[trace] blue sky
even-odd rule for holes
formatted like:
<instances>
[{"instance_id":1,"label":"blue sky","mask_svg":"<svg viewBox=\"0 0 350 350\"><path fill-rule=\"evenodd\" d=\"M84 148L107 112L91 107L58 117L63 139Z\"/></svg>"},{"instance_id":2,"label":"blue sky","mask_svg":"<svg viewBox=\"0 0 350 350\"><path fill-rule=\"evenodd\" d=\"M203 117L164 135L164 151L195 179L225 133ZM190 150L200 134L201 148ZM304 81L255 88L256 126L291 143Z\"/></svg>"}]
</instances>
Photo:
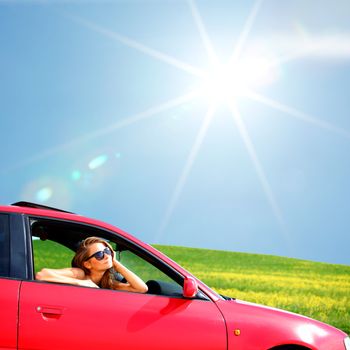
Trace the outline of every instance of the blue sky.
<instances>
[{"instance_id":1,"label":"blue sky","mask_svg":"<svg viewBox=\"0 0 350 350\"><path fill-rule=\"evenodd\" d=\"M109 222L150 243L156 243L286 256L333 263L349 264L350 194L350 120L349 116L350 44L349 1L304 1L136 0L125 1L23 0L0 0L0 88L1 202L5 204L25 200L58 207Z\"/></svg>"}]
</instances>

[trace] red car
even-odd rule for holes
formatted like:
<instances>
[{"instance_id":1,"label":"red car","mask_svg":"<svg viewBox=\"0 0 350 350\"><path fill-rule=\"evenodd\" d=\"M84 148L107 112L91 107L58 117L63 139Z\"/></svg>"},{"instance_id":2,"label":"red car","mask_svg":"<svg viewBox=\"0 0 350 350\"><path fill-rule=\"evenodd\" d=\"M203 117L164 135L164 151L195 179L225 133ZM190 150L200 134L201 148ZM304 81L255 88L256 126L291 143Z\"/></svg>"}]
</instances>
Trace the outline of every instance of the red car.
<instances>
[{"instance_id":1,"label":"red car","mask_svg":"<svg viewBox=\"0 0 350 350\"><path fill-rule=\"evenodd\" d=\"M335 328L303 316L222 296L218 294L173 261L152 247L111 225L60 210L20 201L12 206L0 206L0 298L1 312L0 349L94 349L136 349L165 350L169 349L212 350L291 350L350 350L350 341L346 334ZM43 245L61 245L72 257L80 241L89 236L103 237L110 242L121 260L147 282L148 290L146 294L114 290L83 287L35 280L36 240ZM54 252L50 258L55 261Z\"/></svg>"}]
</instances>

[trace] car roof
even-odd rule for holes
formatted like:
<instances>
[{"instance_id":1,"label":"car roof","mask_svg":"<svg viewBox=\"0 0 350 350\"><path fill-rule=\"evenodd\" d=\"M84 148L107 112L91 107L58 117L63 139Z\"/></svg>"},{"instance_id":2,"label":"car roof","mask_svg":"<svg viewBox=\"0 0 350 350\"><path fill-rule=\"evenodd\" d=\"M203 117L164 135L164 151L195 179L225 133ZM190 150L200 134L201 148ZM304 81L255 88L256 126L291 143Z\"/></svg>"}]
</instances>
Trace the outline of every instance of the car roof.
<instances>
[{"instance_id":1,"label":"car roof","mask_svg":"<svg viewBox=\"0 0 350 350\"><path fill-rule=\"evenodd\" d=\"M43 205L35 203L20 201L22 202L17 202L10 205L0 205L0 212L14 213L27 215L32 216L43 219L57 219L78 224L85 224L93 226L97 228L104 229L116 233L127 240L128 240L142 246L150 246L143 242L134 236L119 228L111 224L92 218L73 213L68 211Z\"/></svg>"},{"instance_id":2,"label":"car roof","mask_svg":"<svg viewBox=\"0 0 350 350\"><path fill-rule=\"evenodd\" d=\"M77 225L81 224L85 225L89 225L96 228L104 229L113 233L118 233L119 236L127 240L135 243L141 246L150 246L132 235L115 226L99 220L83 216L64 210L30 202L20 201L22 202L17 202L10 205L0 205L0 212L14 213L27 215L36 218L41 222L53 219L63 220L67 224L71 223ZM73 242L74 238L70 237L67 241L63 236L61 240L58 234L55 234L55 238L50 236L50 238L73 249L76 245L77 241ZM55 225L59 225L58 221ZM88 230L84 227L84 231ZM72 244L68 243L72 240ZM32 223L36 222L36 220Z\"/></svg>"},{"instance_id":3,"label":"car roof","mask_svg":"<svg viewBox=\"0 0 350 350\"><path fill-rule=\"evenodd\" d=\"M13 203L12 202L11 206L25 207L30 208L42 209L47 210L51 210L68 213L73 214L75 214L74 213L64 210L48 206L31 202L24 201L21 201Z\"/></svg>"}]
</instances>

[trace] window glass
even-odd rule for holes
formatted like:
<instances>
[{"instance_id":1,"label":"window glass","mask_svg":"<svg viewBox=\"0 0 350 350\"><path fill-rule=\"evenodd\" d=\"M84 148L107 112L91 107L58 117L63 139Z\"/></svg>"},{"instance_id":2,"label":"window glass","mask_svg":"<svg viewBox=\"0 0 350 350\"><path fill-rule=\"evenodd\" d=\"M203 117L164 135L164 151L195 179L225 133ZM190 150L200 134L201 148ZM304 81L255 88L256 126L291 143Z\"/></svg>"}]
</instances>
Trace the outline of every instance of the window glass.
<instances>
[{"instance_id":1,"label":"window glass","mask_svg":"<svg viewBox=\"0 0 350 350\"><path fill-rule=\"evenodd\" d=\"M8 216L4 214L0 214L0 276L9 276L9 262L10 258L9 245L9 220Z\"/></svg>"},{"instance_id":2,"label":"window glass","mask_svg":"<svg viewBox=\"0 0 350 350\"><path fill-rule=\"evenodd\" d=\"M165 282L174 282L172 278L171 278L154 266L136 255L130 251L122 251L119 258L117 257L120 262L131 270L133 271L145 281L152 280L161 280Z\"/></svg>"},{"instance_id":3,"label":"window glass","mask_svg":"<svg viewBox=\"0 0 350 350\"><path fill-rule=\"evenodd\" d=\"M125 266L131 270L139 276L148 286L149 294L154 294L171 296L182 297L182 287L166 274L153 265L138 256L128 249L127 251L122 251L119 256L117 255L118 260Z\"/></svg>"}]
</instances>

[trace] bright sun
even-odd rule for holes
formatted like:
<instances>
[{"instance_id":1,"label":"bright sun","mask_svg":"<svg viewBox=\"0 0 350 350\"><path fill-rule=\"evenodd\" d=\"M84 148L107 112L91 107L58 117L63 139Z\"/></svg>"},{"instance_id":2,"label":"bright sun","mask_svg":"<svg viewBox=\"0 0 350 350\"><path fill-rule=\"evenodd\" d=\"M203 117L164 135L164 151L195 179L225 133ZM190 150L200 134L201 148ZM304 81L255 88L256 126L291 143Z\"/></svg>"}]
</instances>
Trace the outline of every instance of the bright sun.
<instances>
[{"instance_id":1,"label":"bright sun","mask_svg":"<svg viewBox=\"0 0 350 350\"><path fill-rule=\"evenodd\" d=\"M277 72L274 66L267 59L254 57L250 59L248 58L228 64L216 64L209 69L203 79L200 89L202 96L214 102L222 102L220 103L231 101L241 96L245 96L248 91L258 87L268 85L277 79Z\"/></svg>"}]
</instances>

